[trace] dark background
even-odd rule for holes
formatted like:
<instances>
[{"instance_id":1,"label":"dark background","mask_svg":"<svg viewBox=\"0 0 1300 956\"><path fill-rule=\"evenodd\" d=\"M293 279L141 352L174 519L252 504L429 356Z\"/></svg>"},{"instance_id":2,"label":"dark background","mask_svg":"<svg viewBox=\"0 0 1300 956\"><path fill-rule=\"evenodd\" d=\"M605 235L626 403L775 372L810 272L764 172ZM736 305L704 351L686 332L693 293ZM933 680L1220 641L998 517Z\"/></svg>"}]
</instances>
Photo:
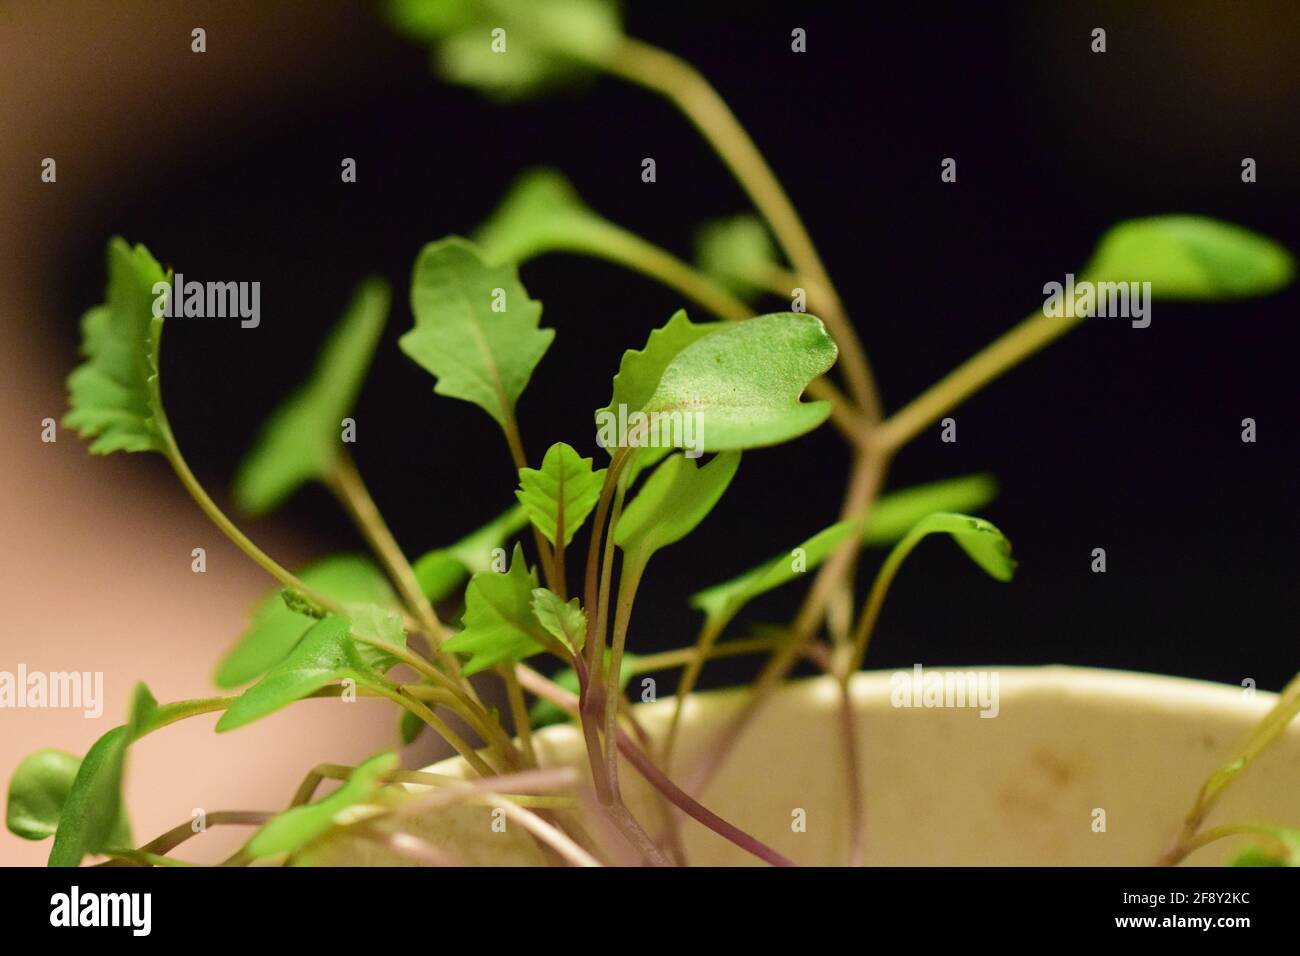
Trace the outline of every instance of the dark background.
<instances>
[{"instance_id":1,"label":"dark background","mask_svg":"<svg viewBox=\"0 0 1300 956\"><path fill-rule=\"evenodd\" d=\"M1122 217L1192 211L1242 223L1300 250L1296 7L1292 3L947 5L709 4L631 3L628 32L687 56L713 81L770 160L813 234L873 360L887 407L893 410L1041 303L1041 285L1080 267L1103 229ZM106 196L41 279L66 307L50 344L73 364L77 315L102 296L104 239L121 233L188 275L262 281L262 326L174 321L164 351L165 398L182 448L208 486L224 490L263 416L308 372L318 344L362 275L383 273L395 286L395 309L358 409L360 466L404 548L413 555L454 540L509 505L515 478L497 426L477 407L434 396L431 382L394 344L409 324L408 272L423 242L475 228L521 168L545 163L564 171L596 210L686 257L698 221L746 210L744 196L693 129L667 103L609 78L577 93L503 107L437 79L421 50L391 33L370 5L320 4L321 14L342 21L334 67L320 75L310 106L220 125ZM946 543L926 543L897 578L867 665L1054 662L1155 671L1277 688L1296 671L1298 501L1295 380L1297 291L1222 306L1157 303L1149 329L1107 319L1086 324L958 409L958 443L940 444L936 425L898 457L890 488L977 471L994 472L1003 490L984 512L1012 538L1022 569L1011 586L990 581ZM733 487L698 533L653 561L632 626L630 650L644 652L689 644L699 623L686 595L791 546L835 519L848 462L841 440L828 428L786 447L747 454ZM683 304L673 293L596 260L547 257L524 266L523 278L559 336L520 403L521 426L532 460L557 439L596 454L590 412L606 402L620 356ZM272 520L310 531L322 553L361 544L324 490L307 488ZM206 60L160 42L172 70L224 69L220 18L209 17ZM748 619L778 620L792 613L802 592L795 586L754 604ZM121 106L184 113L190 105L161 87L151 103ZM745 678L751 663L715 665L705 682ZM360 182L341 184L339 161L356 157ZM1088 51L1093 26L1108 29L1108 53ZM940 183L939 161L957 158L958 183ZM790 29L808 30L808 53L790 53ZM1242 157L1258 160L1259 183L1240 182ZM1092 548L1107 549L1108 573L1089 572ZM1240 420L1258 420L1258 443L1240 442ZM640 160L657 159L658 183L640 182Z\"/></svg>"}]
</instances>

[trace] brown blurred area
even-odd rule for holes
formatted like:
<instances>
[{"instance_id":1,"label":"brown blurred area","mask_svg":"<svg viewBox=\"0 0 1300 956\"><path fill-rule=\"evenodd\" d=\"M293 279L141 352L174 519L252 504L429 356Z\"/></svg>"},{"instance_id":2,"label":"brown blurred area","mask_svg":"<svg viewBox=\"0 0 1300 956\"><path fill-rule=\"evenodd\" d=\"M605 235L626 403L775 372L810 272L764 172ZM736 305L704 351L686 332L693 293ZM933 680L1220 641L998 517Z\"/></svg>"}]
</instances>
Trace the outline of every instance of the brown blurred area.
<instances>
[{"instance_id":1,"label":"brown blurred area","mask_svg":"<svg viewBox=\"0 0 1300 956\"><path fill-rule=\"evenodd\" d=\"M74 361L49 330L74 320L43 301L34 278L56 268L60 238L82 222L124 179L214 145L230 124L271 123L317 91L320 73L346 65L349 23L374 13L362 5L228 1L180 4L161 0L19 0L0 5L0 423L4 441L0 455L0 671L103 671L103 716L94 721L71 709L0 709L0 778L7 782L15 765L35 748L54 747L82 755L98 736L124 719L133 683L144 679L161 701L210 696L215 662L244 626L249 606L267 591L270 581L208 523L156 455L119 455L92 459L76 434L60 427L56 444L41 442L41 420L62 417L66 404L63 381ZM214 716L187 721L152 736L132 749L126 790L137 839L144 841L189 818L194 809L276 809L287 803L302 775L318 762L354 762L396 741L392 713L368 700L351 705L318 700L228 735L213 735ZM201 69L163 70L156 52L167 43L188 50L194 26L206 28L210 52ZM295 566L312 554L311 542L293 539L270 522L256 536L283 563ZM5 831L0 837L0 863L43 864L50 842L24 842ZM247 833L209 833L186 848L192 859L217 860ZM147 108L162 89L187 103L188 128ZM57 158L57 183L40 183L42 158ZM191 572L194 547L207 549L207 573Z\"/></svg>"}]
</instances>

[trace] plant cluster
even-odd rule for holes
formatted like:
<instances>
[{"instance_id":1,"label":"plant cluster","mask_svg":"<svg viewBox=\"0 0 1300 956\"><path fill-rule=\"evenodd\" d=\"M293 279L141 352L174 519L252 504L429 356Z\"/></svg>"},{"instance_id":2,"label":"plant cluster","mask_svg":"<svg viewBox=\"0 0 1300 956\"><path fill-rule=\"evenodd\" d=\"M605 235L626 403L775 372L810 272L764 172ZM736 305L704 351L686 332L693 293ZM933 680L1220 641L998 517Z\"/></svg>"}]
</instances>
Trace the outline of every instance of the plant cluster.
<instances>
[{"instance_id":1,"label":"plant cluster","mask_svg":"<svg viewBox=\"0 0 1300 956\"><path fill-rule=\"evenodd\" d=\"M146 248L116 238L108 244L106 299L82 319L84 363L70 376L68 424L92 440L90 451L160 453L214 524L278 582L216 671L224 696L160 705L143 683L135 688L126 722L102 736L83 757L46 749L24 760L9 785L9 829L28 839L54 838L51 865L77 865L94 853L124 864L175 865L174 849L194 832L188 822L140 846L132 839L121 792L129 748L146 735L193 716L218 712L217 732L232 731L308 698L376 696L399 707L403 742L431 730L461 756L473 776L465 781L400 767L396 752L381 753L357 767L314 767L283 813L209 813L207 823L258 827L231 863L289 859L342 825L424 863L455 863L455 848L424 844L401 829L413 804L428 813L461 801L499 806L530 833L552 862L590 864L620 858L661 865L687 863L676 825L685 815L771 864L790 861L692 797L772 690L806 657L834 677L847 710L851 676L861 667L888 588L907 555L929 535L949 536L983 571L1003 582L1014 574L1010 545L998 527L971 515L995 494L993 479L978 474L881 494L889 462L902 446L973 392L1087 318L1032 315L910 402L886 417L853 326L799 218L752 142L715 92L688 63L623 35L613 6L598 0L403 0L391 9L405 32L430 44L443 74L500 96L519 98L594 72L611 73L663 94L679 106L736 175L759 212L704 226L693 265L591 211L559 173L526 173L472 240L453 236L429 244L416 256L409 293L414 325L400 338L400 349L433 377L437 395L478 405L499 427L517 470L517 501L471 535L410 561L396 543L339 434L362 385L391 308L385 282L364 280L325 343L311 377L270 416L234 480L234 502L245 515L266 515L309 481L326 485L365 536L373 555L335 555L290 572L247 537L193 476L165 414L159 360L171 274ZM712 318L698 323L680 310L621 359L604 412L693 413L702 423L702 464L675 447L635 442L604 447L601 467L581 453L591 435L553 442L540 458L530 457L515 414L530 378L557 338L517 275L518 264L551 251L601 256L661 281ZM641 580L651 559L696 531L728 488L746 453L795 440L830 422L855 453L839 520L750 569L693 596L704 620L695 643L677 650L638 656L626 647ZM1104 236L1082 276L1093 282L1150 281L1156 297L1215 300L1265 294L1289 282L1293 267L1285 250L1245 229L1195 216L1163 216L1120 223ZM673 760L682 707L709 659L739 654L769 655L741 713L686 776ZM1294 683L1231 763L1208 782L1170 859L1229 832L1198 829L1217 796L1300 710L1300 683ZM681 668L671 727L661 741L646 736L625 693L632 676ZM778 631L735 634L735 622L749 601L808 576L806 596L795 620ZM574 719L585 739L589 775L542 765L533 743L536 726ZM622 777L640 774L675 812L657 830L630 812L622 797ZM837 624L827 609L853 596L856 567L865 548L889 547L857 613ZM852 789L845 844L854 862L864 854L852 722L840 726ZM1300 861L1295 832L1251 825L1269 841L1249 862ZM805 298L812 311L760 312L755 303L770 296ZM498 680L506 713L485 703L480 673ZM312 802L323 779L342 779L340 788ZM529 662L537 657L559 662L550 677ZM596 833L617 833L618 853Z\"/></svg>"}]
</instances>

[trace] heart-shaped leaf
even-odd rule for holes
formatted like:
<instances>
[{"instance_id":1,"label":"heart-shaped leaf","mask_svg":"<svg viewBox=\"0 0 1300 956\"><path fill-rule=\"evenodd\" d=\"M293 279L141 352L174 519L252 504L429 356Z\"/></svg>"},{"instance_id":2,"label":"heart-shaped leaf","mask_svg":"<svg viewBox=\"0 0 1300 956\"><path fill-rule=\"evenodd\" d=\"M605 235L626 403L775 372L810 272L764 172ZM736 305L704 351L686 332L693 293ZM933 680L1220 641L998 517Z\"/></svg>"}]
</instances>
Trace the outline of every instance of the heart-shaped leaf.
<instances>
[{"instance_id":1,"label":"heart-shaped leaf","mask_svg":"<svg viewBox=\"0 0 1300 956\"><path fill-rule=\"evenodd\" d=\"M449 546L428 552L414 563L413 570L423 592L430 601L436 603L446 598L473 574L490 569L494 552L505 544L511 536L528 524L528 518L522 506L516 505L492 521Z\"/></svg>"},{"instance_id":2,"label":"heart-shaped leaf","mask_svg":"<svg viewBox=\"0 0 1300 956\"><path fill-rule=\"evenodd\" d=\"M469 654L470 658L463 670L466 675L471 675L503 661L517 661L545 650L547 635L532 609L532 595L538 584L535 573L527 568L521 546L516 543L509 570L505 573L486 571L475 574L466 590L466 608L462 622L463 630L444 643L443 648L456 653Z\"/></svg>"},{"instance_id":3,"label":"heart-shaped leaf","mask_svg":"<svg viewBox=\"0 0 1300 956\"><path fill-rule=\"evenodd\" d=\"M325 478L340 454L342 421L352 408L368 370L388 314L390 296L387 284L379 279L369 279L358 288L349 307L328 338L309 379L282 404L265 423L254 446L241 465L236 478L234 493L239 507L249 514L259 515L271 511L308 480Z\"/></svg>"},{"instance_id":4,"label":"heart-shaped leaf","mask_svg":"<svg viewBox=\"0 0 1300 956\"><path fill-rule=\"evenodd\" d=\"M267 822L246 844L245 851L254 860L294 852L322 836L334 827L340 814L349 809L372 801L385 785L385 776L398 766L397 754L387 752L369 759L357 767L338 789L317 802L289 809Z\"/></svg>"},{"instance_id":5,"label":"heart-shaped leaf","mask_svg":"<svg viewBox=\"0 0 1300 956\"><path fill-rule=\"evenodd\" d=\"M157 380L163 318L154 316L154 304L160 294L166 295L171 274L166 273L143 245L131 246L118 236L110 241L107 252L108 285L105 303L89 310L82 319L82 354L87 360L68 377L70 409L63 422L85 438L94 438L89 451L101 455L121 450L165 452L167 444Z\"/></svg>"},{"instance_id":6,"label":"heart-shaped leaf","mask_svg":"<svg viewBox=\"0 0 1300 956\"><path fill-rule=\"evenodd\" d=\"M1231 299L1267 294L1288 285L1294 274L1294 259L1282 246L1243 227L1205 217L1189 215L1165 215L1122 222L1111 228L1102 238L1084 276L1091 282L1150 282L1152 297L1168 299Z\"/></svg>"},{"instance_id":7,"label":"heart-shaped leaf","mask_svg":"<svg viewBox=\"0 0 1300 956\"><path fill-rule=\"evenodd\" d=\"M392 686L364 655L361 648L351 635L351 622L346 616L330 615L313 625L288 655L269 670L261 680L249 688L231 704L218 722L216 729L220 733L246 725L310 695L329 685L350 679L358 686L381 691L392 691Z\"/></svg>"},{"instance_id":8,"label":"heart-shaped leaf","mask_svg":"<svg viewBox=\"0 0 1300 956\"><path fill-rule=\"evenodd\" d=\"M778 313L727 324L683 348L667 364L654 391L641 410L648 416L695 415L695 434L703 437L696 445L704 451L738 450L782 443L813 430L829 416L831 407L828 401L800 402L805 387L833 366L838 350L819 319L806 314Z\"/></svg>"},{"instance_id":9,"label":"heart-shaped leaf","mask_svg":"<svg viewBox=\"0 0 1300 956\"><path fill-rule=\"evenodd\" d=\"M401 337L399 344L404 352L437 378L436 393L475 403L489 413L503 428L513 419L515 406L534 370L554 339L554 330L539 328L541 304L529 298L513 265L489 265L476 245L456 236L426 245L418 258L413 272L411 296L416 326Z\"/></svg>"},{"instance_id":10,"label":"heart-shaped leaf","mask_svg":"<svg viewBox=\"0 0 1300 956\"><path fill-rule=\"evenodd\" d=\"M215 679L217 686L224 688L237 687L264 674L273 666L284 659L316 622L313 618L290 609L285 602L281 591L275 590L254 608L251 624L236 645L221 662ZM323 559L301 572L301 580L324 596L336 601L346 609L360 605L375 605L385 608L396 608L400 605L385 576L370 559L356 555L339 555Z\"/></svg>"},{"instance_id":11,"label":"heart-shaped leaf","mask_svg":"<svg viewBox=\"0 0 1300 956\"><path fill-rule=\"evenodd\" d=\"M583 458L569 445L560 441L547 450L540 470L519 468L520 486L515 495L531 521L552 544L556 544L557 529L562 521L564 533L564 546L568 545L597 502L605 476L605 469L593 470L591 458Z\"/></svg>"}]
</instances>

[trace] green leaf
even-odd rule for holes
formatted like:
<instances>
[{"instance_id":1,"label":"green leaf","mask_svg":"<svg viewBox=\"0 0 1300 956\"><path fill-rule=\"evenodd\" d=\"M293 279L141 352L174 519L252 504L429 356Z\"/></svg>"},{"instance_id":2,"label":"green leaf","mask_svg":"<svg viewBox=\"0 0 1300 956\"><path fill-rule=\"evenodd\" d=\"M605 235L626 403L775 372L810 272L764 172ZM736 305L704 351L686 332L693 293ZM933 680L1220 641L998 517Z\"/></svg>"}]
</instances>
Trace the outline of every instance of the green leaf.
<instances>
[{"instance_id":1,"label":"green leaf","mask_svg":"<svg viewBox=\"0 0 1300 956\"><path fill-rule=\"evenodd\" d=\"M163 417L158 389L158 365L163 319L154 317L155 285L160 283L159 292L169 284L170 277L142 244L133 247L118 236L109 241L107 253L108 284L105 303L86 311L82 321L82 353L86 360L67 379L70 409L63 422L85 438L94 438L90 452L105 455L118 450L166 452L166 423Z\"/></svg>"},{"instance_id":2,"label":"green leaf","mask_svg":"<svg viewBox=\"0 0 1300 956\"><path fill-rule=\"evenodd\" d=\"M844 521L831 526L801 543L790 553L778 555L732 579L696 593L690 599L691 606L704 612L714 628L720 629L751 600L788 582L817 567L844 541L851 537L860 526L854 521Z\"/></svg>"},{"instance_id":3,"label":"green leaf","mask_svg":"<svg viewBox=\"0 0 1300 956\"><path fill-rule=\"evenodd\" d=\"M491 96L505 100L529 97L586 77L593 66L612 59L622 38L617 5L609 0L496 0L488 4L477 0L389 0L389 18L402 33L433 47L436 68L448 81L475 87ZM495 36L493 30L505 31Z\"/></svg>"},{"instance_id":4,"label":"green leaf","mask_svg":"<svg viewBox=\"0 0 1300 956\"><path fill-rule=\"evenodd\" d=\"M745 292L768 289L765 278L777 265L776 250L767 229L759 218L750 213L706 223L698 232L696 238L696 260L702 271L734 290Z\"/></svg>"},{"instance_id":5,"label":"green leaf","mask_svg":"<svg viewBox=\"0 0 1300 956\"><path fill-rule=\"evenodd\" d=\"M568 444L561 442L551 446L545 456L540 470L519 468L520 485L515 495L531 521L552 544L556 544L557 529L563 521L564 545L568 545L599 499L606 469L593 470L591 458L583 458Z\"/></svg>"},{"instance_id":6,"label":"green leaf","mask_svg":"<svg viewBox=\"0 0 1300 956\"><path fill-rule=\"evenodd\" d=\"M259 515L272 511L305 482L326 478L341 450L341 422L353 408L386 321L391 300L386 282L372 277L358 288L345 314L329 335L310 378L265 421L255 445L240 466L233 489L238 506L248 514Z\"/></svg>"},{"instance_id":7,"label":"green leaf","mask_svg":"<svg viewBox=\"0 0 1300 956\"><path fill-rule=\"evenodd\" d=\"M727 324L682 349L666 366L653 394L641 410L648 415L694 414L703 441L696 444L704 451L736 450L777 444L799 436L817 427L830 415L829 401L801 402L800 397L809 383L827 371L835 361L838 350L819 319L806 314L778 313Z\"/></svg>"},{"instance_id":8,"label":"green leaf","mask_svg":"<svg viewBox=\"0 0 1300 956\"><path fill-rule=\"evenodd\" d=\"M522 506L516 505L492 521L446 548L436 549L425 554L414 563L413 570L423 592L431 602L436 603L446 598L472 574L490 569L494 550L503 547L507 540L528 523L528 518Z\"/></svg>"},{"instance_id":9,"label":"green leaf","mask_svg":"<svg viewBox=\"0 0 1300 956\"><path fill-rule=\"evenodd\" d=\"M717 322L696 324L690 321L685 310L679 309L662 328L651 331L643 350L625 350L618 373L614 376L612 396L608 404L596 412L597 426L611 414L617 414L620 406L631 412L644 409L654 394L666 369L683 350L704 337L725 327L725 323Z\"/></svg>"},{"instance_id":10,"label":"green leaf","mask_svg":"<svg viewBox=\"0 0 1300 956\"><path fill-rule=\"evenodd\" d=\"M564 602L558 595L546 588L535 588L532 592L531 606L537 620L544 629L576 652L581 650L585 642L587 626L587 617L576 597Z\"/></svg>"},{"instance_id":11,"label":"green leaf","mask_svg":"<svg viewBox=\"0 0 1300 956\"><path fill-rule=\"evenodd\" d=\"M993 500L998 491L996 480L988 474L973 474L905 488L883 495L871 510L864 541L869 547L890 544L900 539L926 516L935 512L964 512L981 508Z\"/></svg>"},{"instance_id":12,"label":"green leaf","mask_svg":"<svg viewBox=\"0 0 1300 956\"><path fill-rule=\"evenodd\" d=\"M63 805L49 860L49 866L78 866L85 855L111 848L111 839L129 837L122 797L122 785L127 747L150 729L159 709L156 701L143 682L134 687L127 723L108 731L93 745L81 762Z\"/></svg>"},{"instance_id":13,"label":"green leaf","mask_svg":"<svg viewBox=\"0 0 1300 956\"><path fill-rule=\"evenodd\" d=\"M221 688L233 688L259 677L289 654L316 621L287 607L281 592L277 590L268 595L254 610L251 623L236 645L221 662L214 681ZM356 555L336 555L312 564L299 575L304 583L348 609L358 605L376 605L386 608L398 608L399 603L385 576L370 559Z\"/></svg>"},{"instance_id":14,"label":"green leaf","mask_svg":"<svg viewBox=\"0 0 1300 956\"><path fill-rule=\"evenodd\" d=\"M614 379L610 403L595 412L599 443L612 456L623 436L619 434L618 423L632 413L642 410L653 395L666 368L683 349L725 325L719 322L692 324L684 310L679 309L664 326L651 332L643 350L626 350ZM673 449L669 447L640 447L631 452L620 473L619 482L622 487L631 487L642 471L655 465Z\"/></svg>"},{"instance_id":15,"label":"green leaf","mask_svg":"<svg viewBox=\"0 0 1300 956\"><path fill-rule=\"evenodd\" d=\"M384 777L398 766L397 754L387 752L374 757L359 765L339 788L317 802L289 809L270 820L250 839L244 849L252 858L259 859L294 852L322 836L334 827L339 814L355 806L371 802L385 786Z\"/></svg>"},{"instance_id":16,"label":"green leaf","mask_svg":"<svg viewBox=\"0 0 1300 956\"><path fill-rule=\"evenodd\" d=\"M315 623L288 656L271 668L261 680L249 688L230 705L217 724L216 731L224 732L246 725L310 695L329 685L351 678L357 686L390 691L391 686L373 666L351 635L351 622L347 617L331 615Z\"/></svg>"},{"instance_id":17,"label":"green leaf","mask_svg":"<svg viewBox=\"0 0 1300 956\"><path fill-rule=\"evenodd\" d=\"M557 705L546 699L537 699L529 711L530 727L538 728L572 719L568 713ZM639 672L640 656L624 651L620 670L619 689L625 690L631 679ZM576 672L571 668L563 668L552 675L551 680L563 688L574 694L580 693L580 684Z\"/></svg>"},{"instance_id":18,"label":"green leaf","mask_svg":"<svg viewBox=\"0 0 1300 956\"><path fill-rule=\"evenodd\" d=\"M717 455L706 465L699 467L682 455L673 455L657 468L622 514L614 532L614 541L624 551L630 566L643 567L653 553L684 538L707 516L729 485L737 470L741 457L739 452L726 452Z\"/></svg>"},{"instance_id":19,"label":"green leaf","mask_svg":"<svg viewBox=\"0 0 1300 956\"><path fill-rule=\"evenodd\" d=\"M1251 847L1242 851L1232 860L1231 865L1235 867L1300 867L1300 829L1294 829L1278 827L1257 827L1256 829L1273 837L1274 843L1267 847Z\"/></svg>"},{"instance_id":20,"label":"green leaf","mask_svg":"<svg viewBox=\"0 0 1300 956\"><path fill-rule=\"evenodd\" d=\"M403 745L410 745L419 737L427 726L421 718L409 710L402 710L399 719L399 735Z\"/></svg>"},{"instance_id":21,"label":"green leaf","mask_svg":"<svg viewBox=\"0 0 1300 956\"><path fill-rule=\"evenodd\" d=\"M473 235L489 261L522 263L543 253L556 250L588 252L600 249L612 225L586 206L568 180L558 171L543 168L526 171L513 183L501 204Z\"/></svg>"},{"instance_id":22,"label":"green leaf","mask_svg":"<svg viewBox=\"0 0 1300 956\"><path fill-rule=\"evenodd\" d=\"M1152 297L1167 299L1230 299L1269 294L1289 284L1294 274L1294 260L1285 248L1267 238L1242 227L1202 216L1186 215L1166 215L1127 221L1115 225L1103 236L1085 272L1088 280L1095 282L1150 282Z\"/></svg>"},{"instance_id":23,"label":"green leaf","mask_svg":"<svg viewBox=\"0 0 1300 956\"><path fill-rule=\"evenodd\" d=\"M554 330L538 328L542 304L529 298L513 265L487 265L478 247L456 236L426 245L415 264L411 295L416 327L404 334L398 343L404 352L437 378L436 393L478 404L504 428L514 415L514 408L534 370L554 339Z\"/></svg>"},{"instance_id":24,"label":"green leaf","mask_svg":"<svg viewBox=\"0 0 1300 956\"><path fill-rule=\"evenodd\" d=\"M698 592L690 598L691 606L704 612L714 628L721 629L750 601L820 566L853 532L857 522L846 521L832 525L803 542L790 552L779 554L731 579ZM996 495L996 483L989 475L976 474L903 489L883 496L872 509L863 538L867 545L889 544L899 539L927 515L939 510L972 509L982 507Z\"/></svg>"},{"instance_id":25,"label":"green leaf","mask_svg":"<svg viewBox=\"0 0 1300 956\"><path fill-rule=\"evenodd\" d=\"M55 835L62 812L81 765L81 759L63 751L48 749L35 752L23 760L14 771L9 784L6 818L7 828L16 835L29 840L42 840ZM121 806L117 820L106 841L108 846L123 847L131 845L130 825Z\"/></svg>"},{"instance_id":26,"label":"green leaf","mask_svg":"<svg viewBox=\"0 0 1300 956\"><path fill-rule=\"evenodd\" d=\"M463 630L444 643L443 648L452 652L471 655L463 673L471 675L503 661L517 661L545 650L546 633L532 611L532 592L538 585L536 574L527 568L521 546L516 543L508 573L487 571L474 574L466 591L466 608L462 622Z\"/></svg>"},{"instance_id":27,"label":"green leaf","mask_svg":"<svg viewBox=\"0 0 1300 956\"><path fill-rule=\"evenodd\" d=\"M999 581L1008 582L1013 578L1017 562L1011 557L1011 543L992 523L982 519L955 513L934 513L919 521L895 547L886 561L896 564L908 555L923 538L931 534L944 533L950 535L966 554L989 575Z\"/></svg>"}]
</instances>

